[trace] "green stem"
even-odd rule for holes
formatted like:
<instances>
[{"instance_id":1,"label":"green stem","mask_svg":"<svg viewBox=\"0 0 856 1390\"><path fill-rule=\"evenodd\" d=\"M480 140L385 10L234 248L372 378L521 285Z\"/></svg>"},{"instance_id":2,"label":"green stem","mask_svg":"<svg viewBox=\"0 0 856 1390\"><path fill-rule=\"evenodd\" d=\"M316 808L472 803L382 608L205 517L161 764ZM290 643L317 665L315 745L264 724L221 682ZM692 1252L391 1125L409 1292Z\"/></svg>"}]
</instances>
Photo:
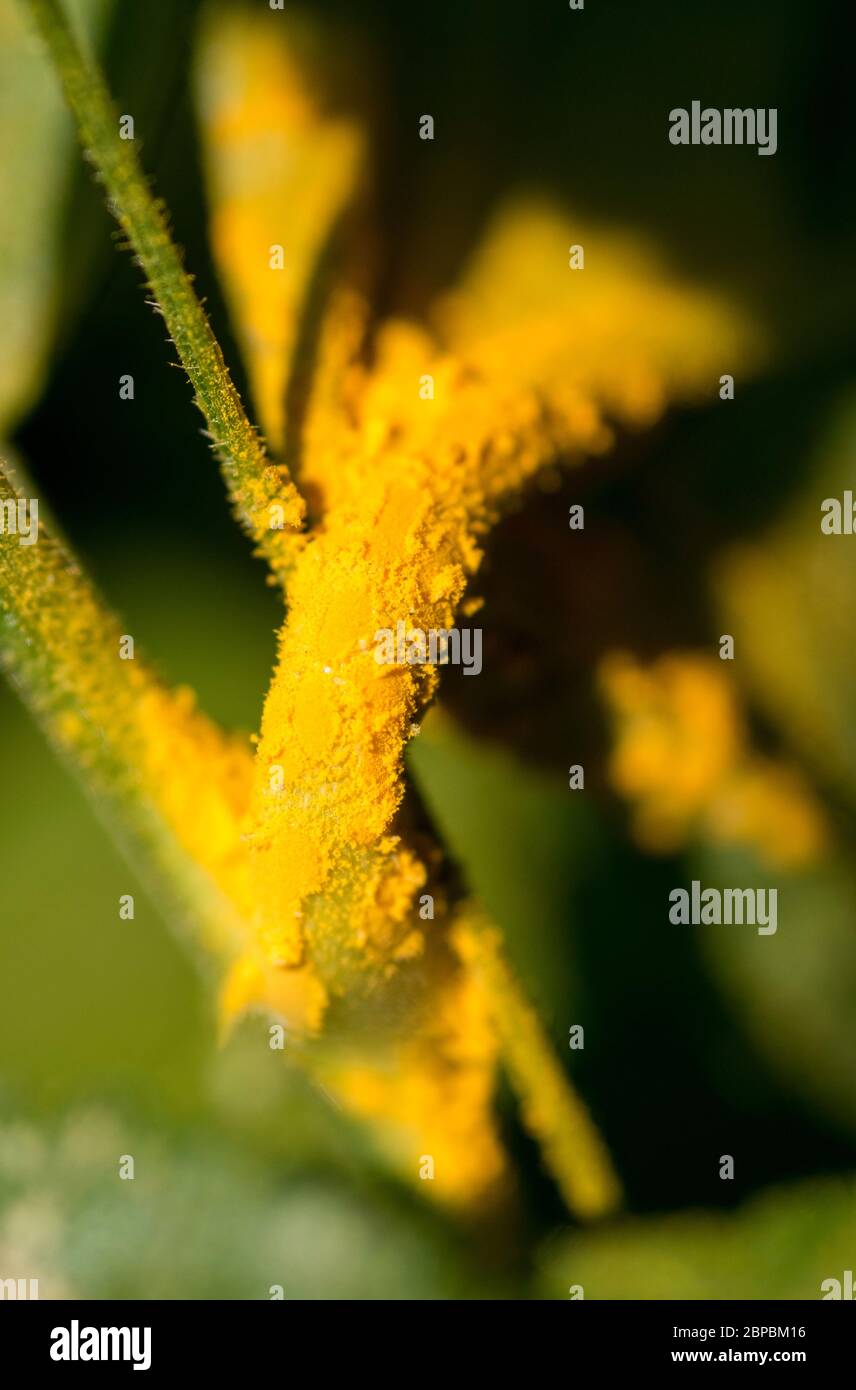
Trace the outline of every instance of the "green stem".
<instances>
[{"instance_id":1,"label":"green stem","mask_svg":"<svg viewBox=\"0 0 856 1390\"><path fill-rule=\"evenodd\" d=\"M151 194L131 139L120 138L119 120L99 70L83 57L58 0L25 0L41 32L77 122L80 139L106 189L109 205L129 240L157 300L217 452L236 515L275 574L282 580L290 565L294 549L294 532L302 526L306 508L284 466L270 461L259 435L248 419L217 342L171 236L164 208Z\"/></svg>"},{"instance_id":2,"label":"green stem","mask_svg":"<svg viewBox=\"0 0 856 1390\"><path fill-rule=\"evenodd\" d=\"M38 498L24 498L0 459L0 665L66 765L75 774L130 862L152 889L154 901L166 906L166 916L184 928L209 951L227 959L241 943L244 930L232 905L210 871L186 845L189 817L180 815L182 804L193 805L192 830L210 815L220 822L227 813L229 787L219 785L213 764L226 739L178 693L168 691L139 658L121 660L122 627L103 603L70 550L48 532L36 511ZM186 796L177 798L161 773L168 766L174 783L184 779Z\"/></svg>"},{"instance_id":3,"label":"green stem","mask_svg":"<svg viewBox=\"0 0 856 1390\"><path fill-rule=\"evenodd\" d=\"M500 932L475 909L465 913L452 936L459 955L484 988L499 1039L506 1072L520 1103L523 1122L539 1145L545 1163L552 1174L569 1209L584 1220L604 1216L614 1209L621 1200L621 1188L606 1148L582 1100L575 1093L534 1009L526 998L505 958Z\"/></svg>"}]
</instances>

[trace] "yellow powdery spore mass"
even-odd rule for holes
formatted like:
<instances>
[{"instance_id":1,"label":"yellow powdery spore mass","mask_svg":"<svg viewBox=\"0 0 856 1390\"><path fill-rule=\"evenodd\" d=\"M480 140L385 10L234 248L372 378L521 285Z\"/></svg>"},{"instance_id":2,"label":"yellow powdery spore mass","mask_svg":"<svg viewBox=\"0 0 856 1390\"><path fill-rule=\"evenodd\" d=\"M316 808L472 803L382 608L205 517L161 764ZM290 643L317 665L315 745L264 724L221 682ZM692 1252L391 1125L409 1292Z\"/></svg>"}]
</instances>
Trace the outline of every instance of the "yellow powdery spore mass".
<instances>
[{"instance_id":1,"label":"yellow powdery spore mass","mask_svg":"<svg viewBox=\"0 0 856 1390\"><path fill-rule=\"evenodd\" d=\"M495 1201L508 1182L504 1152L498 1138L492 1107L498 1044L482 987L474 977L458 971L441 980L432 995L428 1017L414 1020L413 1031L375 1058L325 1066L322 1073L325 1083L353 1112L371 1121L379 1142L396 1168L411 1181L422 1179L425 1192L444 1204L455 1207Z\"/></svg>"},{"instance_id":2,"label":"yellow powdery spore mass","mask_svg":"<svg viewBox=\"0 0 856 1390\"><path fill-rule=\"evenodd\" d=\"M719 364L725 359L743 370L755 365L761 354L761 338L745 317L724 299L677 279L644 241L594 225L581 226L576 218L543 201L520 199L505 206L494 219L462 285L438 304L432 319L441 342L498 389L533 392L549 414L567 448L587 447L578 437L594 427L588 418L638 427L652 425L670 403L713 397L718 389ZM585 244L585 269L572 270L568 264L569 242Z\"/></svg>"},{"instance_id":3,"label":"yellow powdery spore mass","mask_svg":"<svg viewBox=\"0 0 856 1390\"><path fill-rule=\"evenodd\" d=\"M752 752L732 682L714 659L694 654L671 654L646 667L624 653L615 653L602 663L599 684L613 716L614 745L610 761L610 777L614 786L633 806L633 829L639 843L656 852L672 852L694 834L753 848L768 864L796 869L816 861L828 845L828 829L822 809L797 771Z\"/></svg>"},{"instance_id":4,"label":"yellow powdery spore mass","mask_svg":"<svg viewBox=\"0 0 856 1390\"><path fill-rule=\"evenodd\" d=\"M286 971L276 968L252 940L248 940L242 953L236 957L228 969L220 991L219 1008L221 1032L226 1037L237 1019L250 1011L257 1010L281 1020L289 1032L302 1036L313 1036L321 1030L328 999L327 991L311 967Z\"/></svg>"},{"instance_id":5,"label":"yellow powdery spore mass","mask_svg":"<svg viewBox=\"0 0 856 1390\"><path fill-rule=\"evenodd\" d=\"M312 280L338 219L354 196L362 166L362 138L353 122L325 115L322 98L312 90L292 44L294 36L281 16L228 11L220 7L204 26L199 55L199 85L211 211L213 248L241 342L260 422L273 448L281 453L284 445L286 391Z\"/></svg>"},{"instance_id":6,"label":"yellow powdery spore mass","mask_svg":"<svg viewBox=\"0 0 856 1390\"><path fill-rule=\"evenodd\" d=\"M375 369L361 371L352 363L342 389L346 418L331 411L330 391L313 393L306 423L307 446L302 478L319 490L330 510L362 487L366 471L392 467L401 454L440 455L436 466L446 478L457 473L456 485L472 516L483 523L544 464L559 456L584 457L604 452L613 442L612 424L640 428L652 425L670 403L715 397L722 359L748 370L760 357L760 336L728 302L676 280L645 246L592 227L585 234L592 253L583 272L567 268L567 240L575 221L550 204L517 201L498 211L458 288L439 299L425 326L393 320L382 326L375 342ZM324 325L338 369L346 323ZM322 349L317 370L323 376L326 357Z\"/></svg>"},{"instance_id":7,"label":"yellow powdery spore mass","mask_svg":"<svg viewBox=\"0 0 856 1390\"><path fill-rule=\"evenodd\" d=\"M171 692L154 683L145 683L136 702L135 719L141 752L141 774L147 794L156 795L166 820L173 826L183 848L208 871L246 920L250 909L247 854L241 838L246 825L252 774L252 756L247 739L225 734L197 710L194 692L185 687Z\"/></svg>"},{"instance_id":8,"label":"yellow powdery spore mass","mask_svg":"<svg viewBox=\"0 0 856 1390\"><path fill-rule=\"evenodd\" d=\"M351 855L378 857L380 841L394 835L393 822L403 794L402 755L415 719L437 684L434 668L375 661L377 632L445 630L453 625L467 585L478 568L485 532L537 471L560 456L581 457L604 450L610 442L608 418L648 425L668 400L714 389L714 366L724 351L732 362L741 352L741 324L722 305L670 281L644 253L607 248L592 289L585 291L563 252L568 223L556 212L537 206L502 213L459 290L437 308L438 338L418 325L392 320L378 331L372 367L351 363L343 385L344 408L332 410L323 354L319 365L326 389L309 400L301 481L320 500L321 524L300 557L289 585L290 617L281 637L277 669L265 707L254 796L252 838L259 938L273 961L293 966L304 960L307 904L322 935L327 893L332 917ZM404 891L400 857L385 850L383 867ZM372 940L372 923L352 914L352 940ZM342 354L341 339L328 331L329 351Z\"/></svg>"},{"instance_id":9,"label":"yellow powdery spore mass","mask_svg":"<svg viewBox=\"0 0 856 1390\"><path fill-rule=\"evenodd\" d=\"M448 626L463 583L463 565L455 566L452 592L432 602L425 539L430 534L448 553L453 540L448 524L438 524L430 488L405 475L394 483L378 477L348 515L338 514L302 555L290 585L291 616L281 639L277 672L265 708L255 790L254 879L259 895L261 937L276 960L296 964L303 957L302 909L309 896L320 893L354 853L371 851L385 861L390 878L376 893L405 912L425 875L387 834L402 796L401 759L411 717L435 682L428 668L377 663L375 633L385 628L395 632L398 621L424 629ZM370 944L377 914L369 910L351 920L354 941ZM371 877L372 866L363 862L361 878Z\"/></svg>"}]
</instances>

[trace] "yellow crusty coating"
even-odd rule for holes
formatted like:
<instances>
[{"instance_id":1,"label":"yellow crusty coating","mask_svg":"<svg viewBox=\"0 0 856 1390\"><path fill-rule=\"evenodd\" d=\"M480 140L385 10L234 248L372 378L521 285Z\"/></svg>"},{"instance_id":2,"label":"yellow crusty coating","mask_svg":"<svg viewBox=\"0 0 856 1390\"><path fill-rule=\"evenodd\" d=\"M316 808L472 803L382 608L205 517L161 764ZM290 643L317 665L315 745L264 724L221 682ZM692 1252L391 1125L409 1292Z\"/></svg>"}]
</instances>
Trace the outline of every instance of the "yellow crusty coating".
<instances>
[{"instance_id":1,"label":"yellow crusty coating","mask_svg":"<svg viewBox=\"0 0 856 1390\"><path fill-rule=\"evenodd\" d=\"M744 351L741 324L721 304L672 282L644 253L605 245L593 289L583 291L565 259L568 220L537 205L502 212L461 288L436 309L443 342L416 325L393 320L379 330L372 367L352 363L343 386L345 404L324 428L330 393L309 403L302 480L320 501L321 523L299 557L289 586L290 616L280 638L277 668L264 711L252 808L256 921L263 949L280 965L299 965L306 951L305 917L310 901L318 935L323 931L324 897L339 898L351 854L387 874L392 898L412 901L417 881L410 858L394 850L394 819L403 794L402 755L417 714L436 687L437 673L430 667L375 662L376 632L452 627L468 583L479 566L483 537L504 506L540 468L561 456L581 457L609 446L608 418L647 426L668 400L713 390L722 353L733 363ZM372 914L351 912L351 941L372 942L378 928ZM341 352L341 339L329 333L330 350ZM433 378L433 398L425 397L425 377Z\"/></svg>"},{"instance_id":2,"label":"yellow crusty coating","mask_svg":"<svg viewBox=\"0 0 856 1390\"><path fill-rule=\"evenodd\" d=\"M733 683L716 659L689 653L668 654L647 667L624 653L614 653L601 664L599 684L614 718L615 740L610 762L611 783L633 806L633 829L640 843L655 851L672 851L693 834L703 834L721 842L749 845L769 863L795 869L815 862L829 844L829 831L823 811L798 771L752 752Z\"/></svg>"},{"instance_id":3,"label":"yellow crusty coating","mask_svg":"<svg viewBox=\"0 0 856 1390\"><path fill-rule=\"evenodd\" d=\"M443 1203L452 1207L497 1200L507 1183L506 1159L491 1114L498 1041L483 988L475 977L458 970L439 978L428 1006L429 1014L410 1034L395 1041L379 1055L368 1055L359 1061L325 1065L322 1074L325 1081L353 1112L371 1121L378 1140L395 1166L412 1181L424 1174L424 1190ZM424 1161L432 1160L433 1172Z\"/></svg>"},{"instance_id":4,"label":"yellow crusty coating","mask_svg":"<svg viewBox=\"0 0 856 1390\"><path fill-rule=\"evenodd\" d=\"M252 939L248 939L241 954L235 957L228 969L220 993L220 1022L222 1034L227 1035L235 1021L249 1010L259 1010L270 1013L283 1021L288 1030L300 1035L315 1035L321 1030L327 1005L327 991L311 967L287 971L274 967Z\"/></svg>"}]
</instances>

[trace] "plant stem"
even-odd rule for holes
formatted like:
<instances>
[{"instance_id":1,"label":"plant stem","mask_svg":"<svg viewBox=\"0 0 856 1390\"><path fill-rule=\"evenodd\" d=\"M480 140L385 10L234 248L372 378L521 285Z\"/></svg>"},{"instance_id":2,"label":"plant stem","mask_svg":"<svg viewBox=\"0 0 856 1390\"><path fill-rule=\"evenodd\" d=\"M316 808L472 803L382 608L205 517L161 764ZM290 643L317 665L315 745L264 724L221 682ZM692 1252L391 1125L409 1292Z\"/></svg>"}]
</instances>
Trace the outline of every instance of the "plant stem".
<instances>
[{"instance_id":1,"label":"plant stem","mask_svg":"<svg viewBox=\"0 0 856 1390\"><path fill-rule=\"evenodd\" d=\"M107 191L108 204L128 238L152 289L208 427L237 517L275 574L282 580L292 561L296 531L303 525L305 505L283 465L272 463L257 432L248 419L217 342L170 232L164 206L152 196L131 139L120 138L119 121L99 69L82 55L58 0L24 0L40 29L78 125L80 140Z\"/></svg>"},{"instance_id":2,"label":"plant stem","mask_svg":"<svg viewBox=\"0 0 856 1390\"><path fill-rule=\"evenodd\" d=\"M37 512L38 498L24 499L0 458L0 504L6 521L0 532L0 665L60 756L91 797L106 826L170 917L204 946L206 967L212 954L227 960L241 944L245 930L218 876L219 866L211 852L206 860L206 832L211 823L222 825L229 809L240 752L191 705L186 693L168 691L140 658L121 660L122 627L103 603L69 548L48 533Z\"/></svg>"},{"instance_id":3,"label":"plant stem","mask_svg":"<svg viewBox=\"0 0 856 1390\"><path fill-rule=\"evenodd\" d=\"M499 1036L505 1068L520 1102L523 1121L535 1139L570 1211L585 1219L603 1216L615 1208L621 1199L621 1188L607 1151L585 1107L574 1091L532 1006L524 996L504 956L500 932L475 911L467 912L453 931L453 942L459 954L483 985Z\"/></svg>"}]
</instances>

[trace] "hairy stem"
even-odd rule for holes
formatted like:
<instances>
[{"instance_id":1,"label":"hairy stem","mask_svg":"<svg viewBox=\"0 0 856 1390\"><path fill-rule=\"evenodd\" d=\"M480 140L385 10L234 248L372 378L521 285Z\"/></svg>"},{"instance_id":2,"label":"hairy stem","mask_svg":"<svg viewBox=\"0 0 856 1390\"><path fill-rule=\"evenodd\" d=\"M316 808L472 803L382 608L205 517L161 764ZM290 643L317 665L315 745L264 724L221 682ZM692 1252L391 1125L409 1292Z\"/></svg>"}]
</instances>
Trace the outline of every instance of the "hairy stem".
<instances>
[{"instance_id":1,"label":"hairy stem","mask_svg":"<svg viewBox=\"0 0 856 1390\"><path fill-rule=\"evenodd\" d=\"M231 825L238 840L242 783L249 782L250 752L236 740L229 739L194 708L190 692L168 690L132 651L131 639L99 597L68 548L47 532L38 515L38 498L23 498L0 460L0 665L59 753L93 799L106 824L135 868L140 869L173 920L188 927L212 954L228 958L241 945L244 931L236 905L239 892L228 873Z\"/></svg>"},{"instance_id":2,"label":"hairy stem","mask_svg":"<svg viewBox=\"0 0 856 1390\"><path fill-rule=\"evenodd\" d=\"M305 507L284 466L271 461L257 432L248 419L217 342L170 232L164 207L152 196L131 139L121 139L119 120L100 72L81 52L58 0L24 0L40 29L77 122L81 142L106 189L109 204L141 264L191 384L220 462L236 515L275 574L282 579L290 566L296 532L303 523Z\"/></svg>"}]
</instances>

